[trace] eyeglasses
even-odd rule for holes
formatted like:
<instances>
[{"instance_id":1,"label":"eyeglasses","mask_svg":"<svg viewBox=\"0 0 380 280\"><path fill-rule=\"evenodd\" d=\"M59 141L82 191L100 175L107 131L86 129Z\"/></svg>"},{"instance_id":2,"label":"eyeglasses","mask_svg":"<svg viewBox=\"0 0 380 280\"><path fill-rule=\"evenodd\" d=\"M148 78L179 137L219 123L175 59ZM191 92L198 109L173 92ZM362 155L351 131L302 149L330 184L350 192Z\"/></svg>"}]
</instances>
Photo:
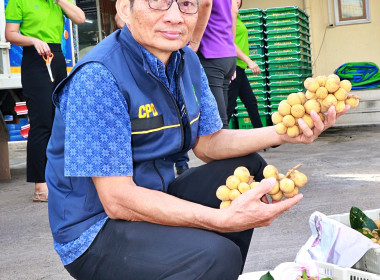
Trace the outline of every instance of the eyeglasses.
<instances>
[{"instance_id":1,"label":"eyeglasses","mask_svg":"<svg viewBox=\"0 0 380 280\"><path fill-rule=\"evenodd\" d=\"M198 11L199 5L199 1L197 0L148 0L148 4L151 9L163 11L168 10L172 5L174 1L176 1L181 12L187 14L196 14Z\"/></svg>"}]
</instances>

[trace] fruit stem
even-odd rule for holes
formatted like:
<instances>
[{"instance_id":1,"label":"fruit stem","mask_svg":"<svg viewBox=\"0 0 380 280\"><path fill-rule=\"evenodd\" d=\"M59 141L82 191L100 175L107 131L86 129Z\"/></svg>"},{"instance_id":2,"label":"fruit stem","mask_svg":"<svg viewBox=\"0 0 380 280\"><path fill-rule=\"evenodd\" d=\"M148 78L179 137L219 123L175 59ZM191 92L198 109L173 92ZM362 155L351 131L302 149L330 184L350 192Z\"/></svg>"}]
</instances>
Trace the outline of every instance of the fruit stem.
<instances>
[{"instance_id":1,"label":"fruit stem","mask_svg":"<svg viewBox=\"0 0 380 280\"><path fill-rule=\"evenodd\" d=\"M250 176L248 182L249 186L252 182L256 181L254 179L254 176Z\"/></svg>"},{"instance_id":2,"label":"fruit stem","mask_svg":"<svg viewBox=\"0 0 380 280\"><path fill-rule=\"evenodd\" d=\"M349 94L349 97L354 98L361 100L361 97L357 95L353 94Z\"/></svg>"},{"instance_id":3,"label":"fruit stem","mask_svg":"<svg viewBox=\"0 0 380 280\"><path fill-rule=\"evenodd\" d=\"M288 171L286 175L285 176L287 179L290 175L290 174L303 165L301 164L299 164L297 165L291 169L289 170Z\"/></svg>"}]
</instances>

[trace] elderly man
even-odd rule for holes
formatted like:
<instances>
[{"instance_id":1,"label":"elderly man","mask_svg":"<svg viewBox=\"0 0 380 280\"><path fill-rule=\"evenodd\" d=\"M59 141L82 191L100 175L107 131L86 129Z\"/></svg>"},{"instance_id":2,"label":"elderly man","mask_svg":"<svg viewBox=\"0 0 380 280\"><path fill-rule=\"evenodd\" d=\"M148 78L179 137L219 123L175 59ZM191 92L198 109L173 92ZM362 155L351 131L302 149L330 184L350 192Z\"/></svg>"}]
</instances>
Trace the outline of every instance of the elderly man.
<instances>
[{"instance_id":1,"label":"elderly man","mask_svg":"<svg viewBox=\"0 0 380 280\"><path fill-rule=\"evenodd\" d=\"M275 204L269 204L265 195L274 186L275 178L266 179L257 187L236 198L228 208L219 209L220 202L215 195L216 190L238 166L246 166L257 180L261 180L265 161L255 152L267 147L287 142L310 143L325 129L333 124L337 117L334 109L330 109L323 124L315 112L311 114L316 126L313 131L300 119L299 124L304 133L295 139L277 135L273 127L248 130L223 130L215 101L209 89L206 77L196 54L186 46L197 22L198 0L119 0L116 5L118 13L126 25L101 42L77 64L67 79L56 89L53 99L57 108L52 135L48 148L47 180L49 188L49 218L54 240L54 247L66 268L75 279L236 279L242 270L254 228L268 225L283 212L289 209L301 200L302 194ZM173 165L179 155L190 150L207 164L188 170L175 179Z\"/></svg>"}]
</instances>

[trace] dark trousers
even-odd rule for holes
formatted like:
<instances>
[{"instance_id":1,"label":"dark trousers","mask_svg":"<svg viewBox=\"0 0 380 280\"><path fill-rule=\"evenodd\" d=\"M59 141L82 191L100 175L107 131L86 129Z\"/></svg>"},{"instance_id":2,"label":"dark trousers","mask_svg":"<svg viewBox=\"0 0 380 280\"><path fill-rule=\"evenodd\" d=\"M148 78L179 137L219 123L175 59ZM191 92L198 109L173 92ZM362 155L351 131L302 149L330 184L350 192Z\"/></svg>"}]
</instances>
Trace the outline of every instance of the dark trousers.
<instances>
[{"instance_id":1,"label":"dark trousers","mask_svg":"<svg viewBox=\"0 0 380 280\"><path fill-rule=\"evenodd\" d=\"M204 69L209 82L209 86L216 100L220 116L223 123L223 128L228 128L227 105L228 107L228 89L230 81L235 71L236 65L236 57L228 57L222 58L208 59L204 58L202 54L198 52L199 59Z\"/></svg>"},{"instance_id":2,"label":"dark trousers","mask_svg":"<svg viewBox=\"0 0 380 280\"><path fill-rule=\"evenodd\" d=\"M258 110L257 100L251 89L250 84L246 75L245 70L238 66L236 68L236 78L231 82L229 86L228 97L228 104L227 111L228 121L229 121L235 109L237 103L236 100L238 95L246 108L251 121L254 128L259 128L263 126L260 117Z\"/></svg>"},{"instance_id":3,"label":"dark trousers","mask_svg":"<svg viewBox=\"0 0 380 280\"><path fill-rule=\"evenodd\" d=\"M24 47L21 69L21 80L23 88L23 95L25 96L28 109L28 113L30 124L30 129L28 137L27 150L27 182L34 182L38 183L45 182L46 149L51 133L54 115L52 99L52 94L54 89L67 75L65 59L61 50L61 44L49 44L51 51L54 55L51 66L54 82L51 82L45 62L42 57L37 52L34 47Z\"/></svg>"},{"instance_id":4,"label":"dark trousers","mask_svg":"<svg viewBox=\"0 0 380 280\"><path fill-rule=\"evenodd\" d=\"M87 251L75 261L65 267L75 279L129 280L165 279L182 280L192 279L219 280L228 280L237 279L243 269L252 236L253 229L239 232L225 234L194 228L165 226L144 222L130 222L119 220L109 220L103 227ZM168 193L183 199L215 208L219 208L220 203L215 194L217 188L225 183L226 178L233 173L234 169L239 166L246 166L259 182L263 177L261 172L267 163L256 153L248 156L212 162L186 171L169 186Z\"/></svg>"}]
</instances>

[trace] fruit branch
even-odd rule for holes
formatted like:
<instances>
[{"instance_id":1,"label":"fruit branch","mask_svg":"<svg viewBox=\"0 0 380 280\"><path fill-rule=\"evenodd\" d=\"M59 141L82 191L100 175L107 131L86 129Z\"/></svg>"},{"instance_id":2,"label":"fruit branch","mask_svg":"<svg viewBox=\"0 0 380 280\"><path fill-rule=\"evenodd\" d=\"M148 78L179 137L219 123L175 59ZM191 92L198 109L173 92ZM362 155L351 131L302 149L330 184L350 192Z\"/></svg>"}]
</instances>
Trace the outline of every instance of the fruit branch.
<instances>
[{"instance_id":1,"label":"fruit branch","mask_svg":"<svg viewBox=\"0 0 380 280\"><path fill-rule=\"evenodd\" d=\"M286 175L285 176L287 179L290 175L290 174L303 165L301 164L299 164L297 165L291 169L289 170L288 171Z\"/></svg>"}]
</instances>

